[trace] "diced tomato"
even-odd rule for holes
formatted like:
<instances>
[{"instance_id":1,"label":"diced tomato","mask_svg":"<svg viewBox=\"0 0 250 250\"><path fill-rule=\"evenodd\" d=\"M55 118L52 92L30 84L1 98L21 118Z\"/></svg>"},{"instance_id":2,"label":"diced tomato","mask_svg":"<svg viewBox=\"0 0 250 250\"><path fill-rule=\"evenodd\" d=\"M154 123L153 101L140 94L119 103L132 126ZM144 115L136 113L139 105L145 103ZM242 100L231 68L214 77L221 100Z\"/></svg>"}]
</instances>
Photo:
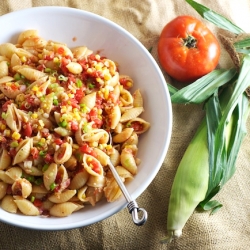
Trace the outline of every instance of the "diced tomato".
<instances>
[{"instance_id":1,"label":"diced tomato","mask_svg":"<svg viewBox=\"0 0 250 250\"><path fill-rule=\"evenodd\" d=\"M12 100L9 100L5 102L2 107L2 111L5 112L7 111L8 105L10 105L12 102Z\"/></svg>"},{"instance_id":2,"label":"diced tomato","mask_svg":"<svg viewBox=\"0 0 250 250\"><path fill-rule=\"evenodd\" d=\"M83 89L77 89L75 94L75 98L79 103L82 98L82 96L83 98L85 94L84 93Z\"/></svg>"},{"instance_id":3,"label":"diced tomato","mask_svg":"<svg viewBox=\"0 0 250 250\"><path fill-rule=\"evenodd\" d=\"M138 132L143 130L143 125L139 122L134 122L132 123L131 124L132 129L133 128L135 132Z\"/></svg>"},{"instance_id":4,"label":"diced tomato","mask_svg":"<svg viewBox=\"0 0 250 250\"><path fill-rule=\"evenodd\" d=\"M94 157L98 156L97 155L95 151L90 147L89 146L89 145L85 143L86 144L84 144L79 148L80 150L80 152L88 154L93 156Z\"/></svg>"},{"instance_id":5,"label":"diced tomato","mask_svg":"<svg viewBox=\"0 0 250 250\"><path fill-rule=\"evenodd\" d=\"M71 130L73 131L77 131L79 127L78 124L78 122L76 121L72 121L71 124Z\"/></svg>"},{"instance_id":6,"label":"diced tomato","mask_svg":"<svg viewBox=\"0 0 250 250\"><path fill-rule=\"evenodd\" d=\"M101 169L97 161L96 161L92 159L91 163L92 167L92 170L97 173L100 174L101 173Z\"/></svg>"},{"instance_id":7,"label":"diced tomato","mask_svg":"<svg viewBox=\"0 0 250 250\"><path fill-rule=\"evenodd\" d=\"M96 109L92 109L88 114L89 115L89 119L92 121L97 118L97 110Z\"/></svg>"},{"instance_id":8,"label":"diced tomato","mask_svg":"<svg viewBox=\"0 0 250 250\"><path fill-rule=\"evenodd\" d=\"M14 148L10 148L9 153L9 154L11 157L15 157L16 153L16 149Z\"/></svg>"},{"instance_id":9,"label":"diced tomato","mask_svg":"<svg viewBox=\"0 0 250 250\"><path fill-rule=\"evenodd\" d=\"M30 137L32 134L32 128L30 123L26 123L23 127L23 132L24 136Z\"/></svg>"},{"instance_id":10,"label":"diced tomato","mask_svg":"<svg viewBox=\"0 0 250 250\"><path fill-rule=\"evenodd\" d=\"M44 158L44 161L47 163L51 163L55 160L53 158L50 154L46 154Z\"/></svg>"},{"instance_id":11,"label":"diced tomato","mask_svg":"<svg viewBox=\"0 0 250 250\"><path fill-rule=\"evenodd\" d=\"M42 201L41 200L36 198L33 203L35 207L36 206L37 207L41 207L42 205Z\"/></svg>"},{"instance_id":12,"label":"diced tomato","mask_svg":"<svg viewBox=\"0 0 250 250\"><path fill-rule=\"evenodd\" d=\"M33 159L38 159L39 153L38 149L36 147L32 147L34 148L31 148L31 154L33 157Z\"/></svg>"},{"instance_id":13,"label":"diced tomato","mask_svg":"<svg viewBox=\"0 0 250 250\"><path fill-rule=\"evenodd\" d=\"M44 59L45 60L46 60L50 61L54 59L54 52L51 52L51 53L45 56Z\"/></svg>"},{"instance_id":14,"label":"diced tomato","mask_svg":"<svg viewBox=\"0 0 250 250\"><path fill-rule=\"evenodd\" d=\"M59 47L57 50L58 53L62 55L64 52L65 51L63 47Z\"/></svg>"},{"instance_id":15,"label":"diced tomato","mask_svg":"<svg viewBox=\"0 0 250 250\"><path fill-rule=\"evenodd\" d=\"M55 138L57 139L54 139L54 143L57 145L61 145L63 142L64 141L59 138Z\"/></svg>"}]
</instances>

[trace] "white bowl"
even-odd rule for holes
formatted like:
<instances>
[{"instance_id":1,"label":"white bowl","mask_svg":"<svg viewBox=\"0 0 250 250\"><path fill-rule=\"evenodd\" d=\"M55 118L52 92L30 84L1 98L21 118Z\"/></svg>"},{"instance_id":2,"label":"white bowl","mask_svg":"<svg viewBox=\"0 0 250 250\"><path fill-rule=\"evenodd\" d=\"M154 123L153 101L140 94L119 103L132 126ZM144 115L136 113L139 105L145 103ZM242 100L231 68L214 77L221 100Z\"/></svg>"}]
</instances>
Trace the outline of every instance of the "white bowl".
<instances>
[{"instance_id":1,"label":"white bowl","mask_svg":"<svg viewBox=\"0 0 250 250\"><path fill-rule=\"evenodd\" d=\"M133 199L136 199L149 185L155 177L161 166L166 156L170 141L172 129L172 108L169 94L165 80L157 64L151 55L145 47L127 31L116 24L98 15L84 11L71 8L61 7L36 7L14 12L4 15L0 17L0 24L1 30L0 43L11 42L15 42L19 33L28 29L37 29L41 37L52 40L65 43L70 47L74 47L84 45L94 51L101 51L101 54L119 63L121 73L131 76L135 83L135 88L140 88L144 98L144 103L145 112L141 116L151 123L151 127L149 131L140 137L138 156L142 161L137 174L132 182L126 186ZM87 207L65 218L42 218L38 216L27 216L16 214L9 214L0 208L0 221L21 227L40 230L65 230L89 225L100 221L118 212L126 206L126 201L123 197L117 201L112 203L103 202L99 203L94 207ZM128 213L128 220L132 219Z\"/></svg>"}]
</instances>

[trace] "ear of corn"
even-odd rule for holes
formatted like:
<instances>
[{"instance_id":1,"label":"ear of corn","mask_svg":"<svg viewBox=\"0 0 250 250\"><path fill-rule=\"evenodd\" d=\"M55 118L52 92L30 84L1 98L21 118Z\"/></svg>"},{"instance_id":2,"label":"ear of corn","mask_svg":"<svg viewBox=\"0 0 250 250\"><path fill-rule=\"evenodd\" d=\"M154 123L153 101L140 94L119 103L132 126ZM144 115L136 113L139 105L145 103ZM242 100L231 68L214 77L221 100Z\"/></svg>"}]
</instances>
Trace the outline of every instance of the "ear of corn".
<instances>
[{"instance_id":1,"label":"ear of corn","mask_svg":"<svg viewBox=\"0 0 250 250\"><path fill-rule=\"evenodd\" d=\"M169 204L168 213L167 228L170 239L178 237L182 234L182 229L186 223L187 219L191 216L193 212L200 202L206 197L206 193L208 188L209 172L208 157L209 155L207 145L207 129L205 120L204 119L192 140L187 149L178 167L177 171L172 187L170 199Z\"/></svg>"},{"instance_id":2,"label":"ear of corn","mask_svg":"<svg viewBox=\"0 0 250 250\"><path fill-rule=\"evenodd\" d=\"M230 82L226 83L219 89L216 84L209 86L213 89L213 95L210 96L205 105L206 113L206 117L202 122L182 158L176 173L172 187L171 192L168 210L168 217L167 224L168 236L164 241L170 241L174 238L178 237L182 234L182 230L187 221L199 204L203 209L215 211L222 205L216 201L211 201L211 199L231 177L235 171L235 164L241 143L246 131L245 128L246 119L250 108L248 100L244 93L250 81L250 56L245 56L242 67L237 80L232 77ZM186 88L193 88L193 83ZM189 103L188 97L185 97L187 102ZM190 101L192 98L192 94L190 94Z\"/></svg>"}]
</instances>

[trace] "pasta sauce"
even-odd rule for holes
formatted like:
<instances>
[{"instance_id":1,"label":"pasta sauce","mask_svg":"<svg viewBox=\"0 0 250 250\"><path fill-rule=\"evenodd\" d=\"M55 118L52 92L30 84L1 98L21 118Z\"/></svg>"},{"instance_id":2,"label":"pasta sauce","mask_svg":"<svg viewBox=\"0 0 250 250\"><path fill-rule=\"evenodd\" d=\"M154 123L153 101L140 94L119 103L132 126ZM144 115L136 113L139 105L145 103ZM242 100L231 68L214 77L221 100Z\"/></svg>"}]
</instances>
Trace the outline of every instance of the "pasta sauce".
<instances>
[{"instance_id":1,"label":"pasta sauce","mask_svg":"<svg viewBox=\"0 0 250 250\"><path fill-rule=\"evenodd\" d=\"M107 165L110 158L121 178L125 182L132 179L136 173L140 161L137 157L139 136L150 128L150 124L139 116L143 111L143 99L139 89L132 93L133 81L129 76L120 74L118 66L114 61L95 53L84 46L71 49L65 44L44 39L38 35L37 30L26 30L19 35L16 44L8 43L0 44L0 142L1 146L0 155L0 199L2 209L12 213L22 213L26 215L56 216L62 217L84 208L85 204L94 206L101 198L111 202L118 199L122 193Z\"/></svg>"}]
</instances>

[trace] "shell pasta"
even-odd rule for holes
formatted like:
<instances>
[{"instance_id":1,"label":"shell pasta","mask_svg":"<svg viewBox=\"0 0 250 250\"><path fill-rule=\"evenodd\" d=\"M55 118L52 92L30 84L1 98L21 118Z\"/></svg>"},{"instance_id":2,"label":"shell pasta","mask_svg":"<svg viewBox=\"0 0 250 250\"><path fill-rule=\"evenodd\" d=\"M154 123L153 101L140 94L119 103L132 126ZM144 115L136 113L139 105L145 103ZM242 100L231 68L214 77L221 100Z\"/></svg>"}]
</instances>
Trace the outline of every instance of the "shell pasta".
<instances>
[{"instance_id":1,"label":"shell pasta","mask_svg":"<svg viewBox=\"0 0 250 250\"><path fill-rule=\"evenodd\" d=\"M87 206L93 206L102 199L112 202L118 199L122 193L107 165L110 158L123 182L131 181L137 173L140 160L137 156L139 136L150 128L150 123L139 116L144 112L142 95L139 88L132 93L133 81L129 76L120 74L118 66L115 62L90 50L85 46L70 49L66 44L44 39L38 35L38 30L26 30L20 34L15 44L10 43L0 44L0 192L1 208L10 213L21 213L25 215L47 217L51 216L64 217Z\"/></svg>"}]
</instances>

